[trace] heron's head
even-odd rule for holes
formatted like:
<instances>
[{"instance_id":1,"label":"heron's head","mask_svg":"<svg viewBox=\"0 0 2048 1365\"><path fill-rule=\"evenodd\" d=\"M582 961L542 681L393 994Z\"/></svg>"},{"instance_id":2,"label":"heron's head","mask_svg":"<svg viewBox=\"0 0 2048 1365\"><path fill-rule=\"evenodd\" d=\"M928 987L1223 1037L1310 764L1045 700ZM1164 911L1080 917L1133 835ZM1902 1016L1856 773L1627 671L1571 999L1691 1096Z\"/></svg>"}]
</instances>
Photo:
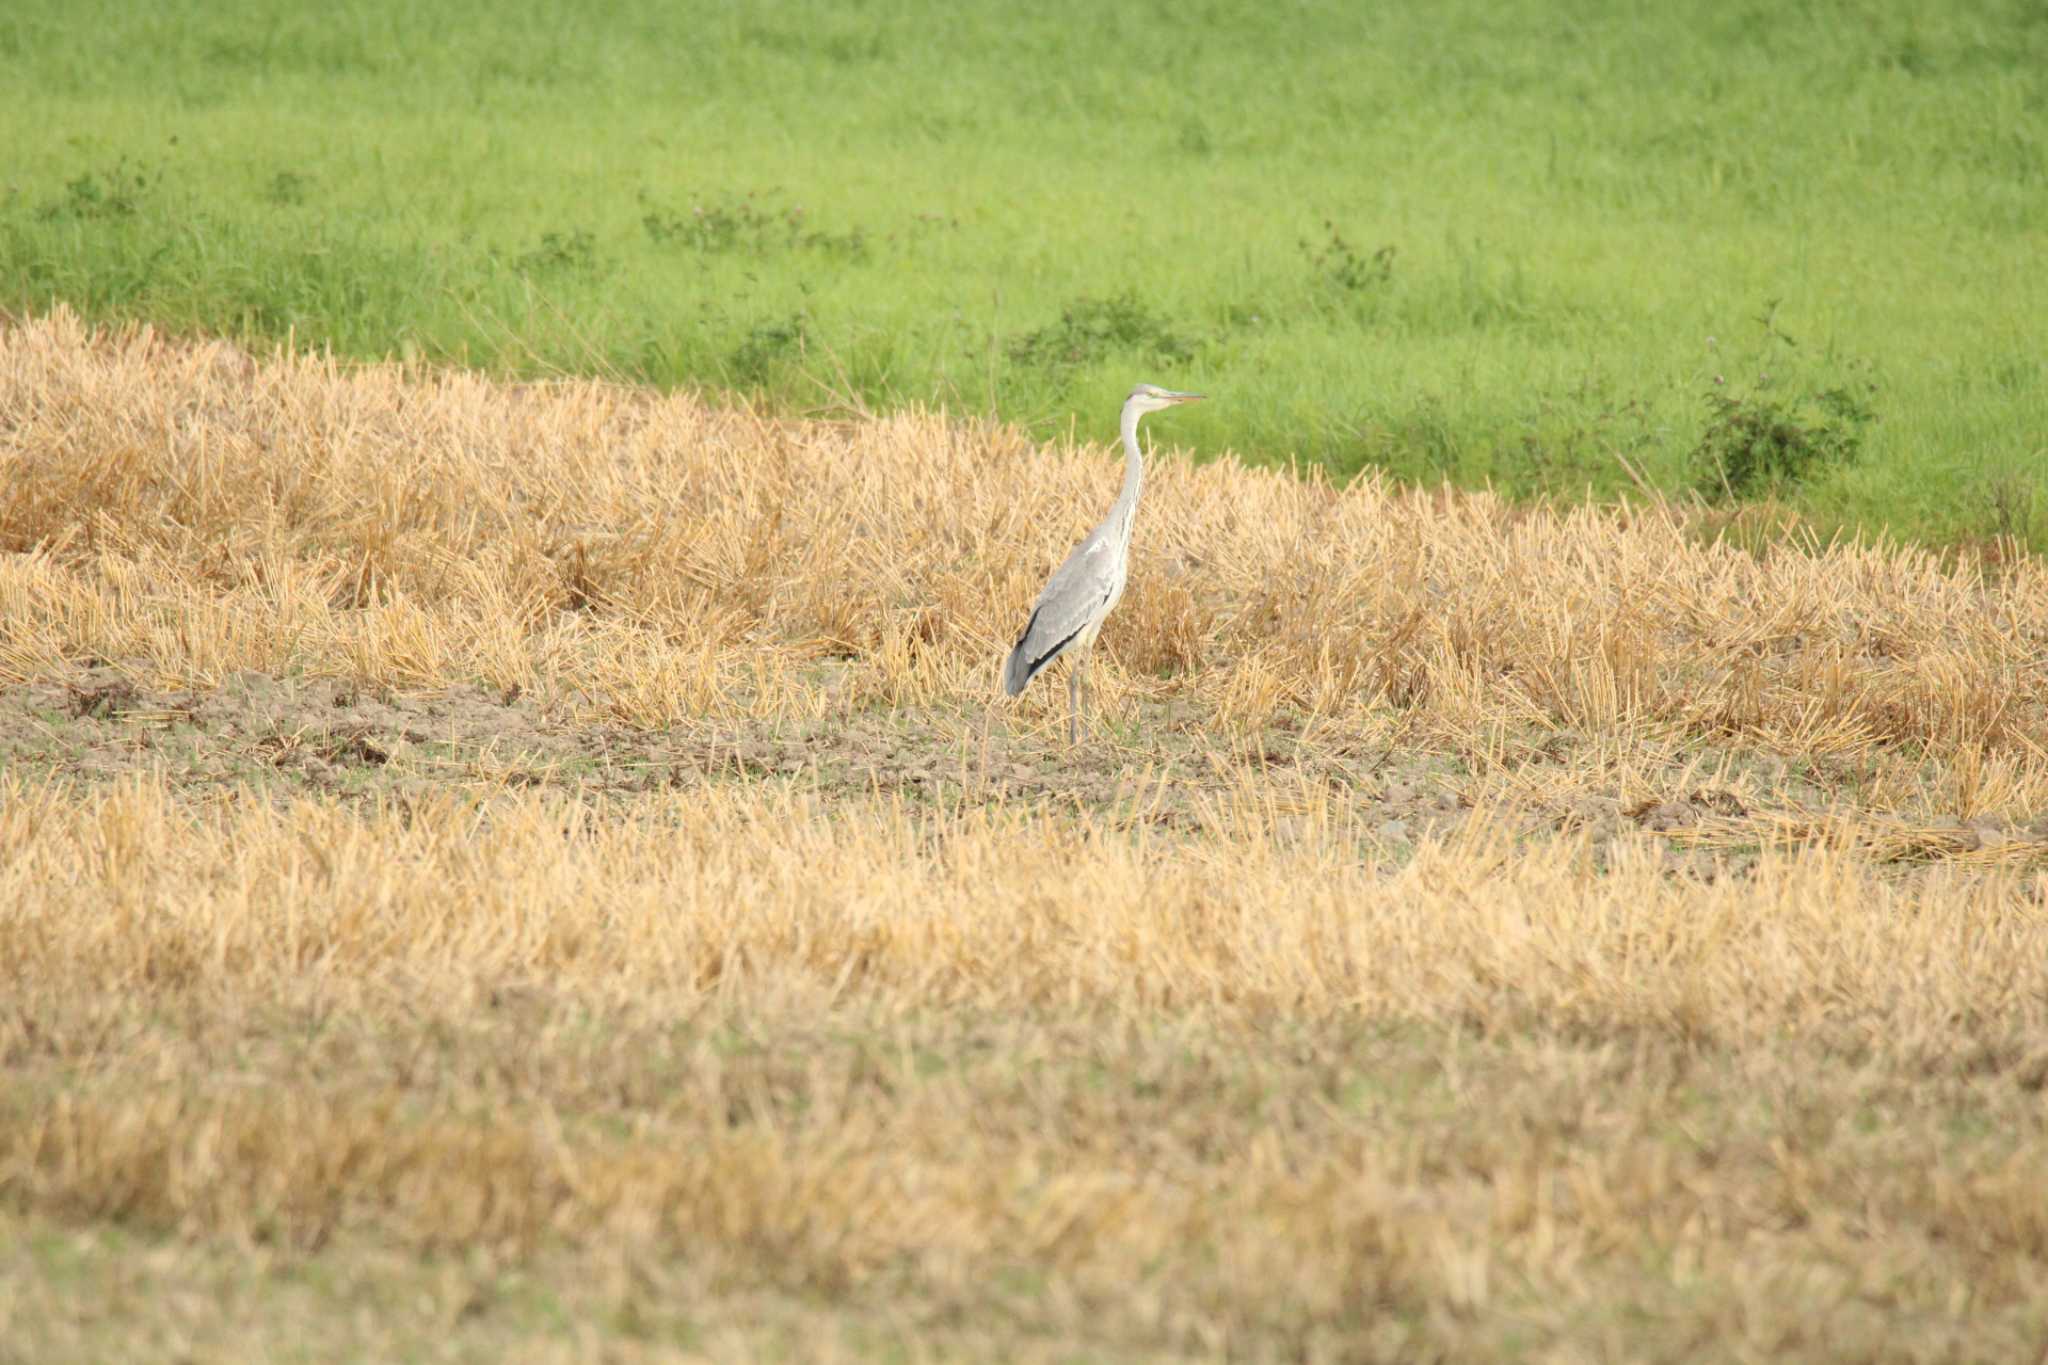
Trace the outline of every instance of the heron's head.
<instances>
[{"instance_id":1,"label":"heron's head","mask_svg":"<svg viewBox=\"0 0 2048 1365\"><path fill-rule=\"evenodd\" d=\"M1141 415L1184 403L1200 401L1205 395L1166 390L1153 385L1141 383L1133 389L1126 402L1126 409Z\"/></svg>"}]
</instances>

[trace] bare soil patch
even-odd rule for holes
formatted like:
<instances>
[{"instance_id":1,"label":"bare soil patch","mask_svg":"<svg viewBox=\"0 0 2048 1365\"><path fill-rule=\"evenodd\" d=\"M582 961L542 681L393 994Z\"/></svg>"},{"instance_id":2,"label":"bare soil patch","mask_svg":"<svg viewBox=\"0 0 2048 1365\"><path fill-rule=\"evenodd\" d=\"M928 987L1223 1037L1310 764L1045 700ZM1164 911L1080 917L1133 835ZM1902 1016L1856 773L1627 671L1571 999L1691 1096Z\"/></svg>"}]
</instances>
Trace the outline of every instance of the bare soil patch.
<instances>
[{"instance_id":1,"label":"bare soil patch","mask_svg":"<svg viewBox=\"0 0 2048 1365\"><path fill-rule=\"evenodd\" d=\"M145 775L193 798L330 799L345 803L410 802L441 792L549 791L618 811L640 796L717 783L776 782L832 801L883 796L952 809L1032 803L1113 821L1186 831L1256 788L1285 806L1308 797L1371 833L1397 858L1422 841L1456 836L1477 806L1519 838L1583 832L1595 849L1636 830L1659 836L1672 871L1697 876L1739 875L1759 849L1847 840L1896 865L1943 860L2024 865L2048 862L2048 813L1980 810L1966 821L1938 783L1922 783L1913 800L1887 811L1854 801L1873 773L1791 763L1764 751L1693 744L1640 753L1628 768L1600 766L1597 738L1556 732L1496 759L1415 751L1396 727L1384 744L1334 738L1290 724L1221 738L1188 708L1136 700L1074 749L994 706L875 711L818 722L747 720L690 723L655 732L550 713L530 697L471 686L418 694L332 679L236 674L215 690L155 691L138 685L134 671L102 663L0 688L0 774L98 784Z\"/></svg>"}]
</instances>

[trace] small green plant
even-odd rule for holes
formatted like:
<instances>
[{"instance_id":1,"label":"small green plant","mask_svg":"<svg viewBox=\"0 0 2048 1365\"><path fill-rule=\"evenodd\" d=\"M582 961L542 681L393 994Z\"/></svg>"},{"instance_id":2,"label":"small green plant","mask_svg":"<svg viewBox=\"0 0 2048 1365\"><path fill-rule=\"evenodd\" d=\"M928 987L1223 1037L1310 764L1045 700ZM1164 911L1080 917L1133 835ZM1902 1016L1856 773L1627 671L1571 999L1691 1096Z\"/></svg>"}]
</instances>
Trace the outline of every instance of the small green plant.
<instances>
[{"instance_id":1,"label":"small green plant","mask_svg":"<svg viewBox=\"0 0 2048 1365\"><path fill-rule=\"evenodd\" d=\"M1089 365L1114 352L1138 353L1161 363L1181 363L1193 358L1197 342L1172 329L1165 320L1154 313L1129 289L1106 299L1082 298L1065 307L1058 322L1013 338L1006 349L1010 358L1019 364L1044 369L1067 369Z\"/></svg>"},{"instance_id":2,"label":"small green plant","mask_svg":"<svg viewBox=\"0 0 2048 1365\"><path fill-rule=\"evenodd\" d=\"M311 183L310 178L288 169L281 169L274 174L264 188L261 198L273 205L283 207L297 206L304 203L306 192Z\"/></svg>"},{"instance_id":3,"label":"small green plant","mask_svg":"<svg viewBox=\"0 0 2048 1365\"><path fill-rule=\"evenodd\" d=\"M1842 384L1815 392L1775 391L1770 374L1762 373L1744 392L1731 391L1719 375L1705 396L1711 415L1692 456L1696 488L1710 501L1747 499L1796 486L1823 469L1853 461L1861 451L1865 429L1876 419L1868 400L1876 386Z\"/></svg>"},{"instance_id":4,"label":"small green plant","mask_svg":"<svg viewBox=\"0 0 2048 1365\"><path fill-rule=\"evenodd\" d=\"M1308 258L1318 278L1345 293L1360 294L1378 291L1390 282L1397 248L1391 244L1383 245L1364 256L1346 240L1333 220L1326 219L1324 225L1328 239L1318 247L1304 239L1299 242L1300 249Z\"/></svg>"},{"instance_id":5,"label":"small green plant","mask_svg":"<svg viewBox=\"0 0 2048 1365\"><path fill-rule=\"evenodd\" d=\"M779 251L812 251L849 260L865 259L868 252L867 235L859 228L839 234L809 227L806 211L801 205L777 206L758 201L752 190L738 199L727 198L709 203L693 203L686 214L656 204L642 193L642 226L652 242L713 254L735 253L759 256Z\"/></svg>"},{"instance_id":6,"label":"small green plant","mask_svg":"<svg viewBox=\"0 0 2048 1365\"><path fill-rule=\"evenodd\" d=\"M801 354L809 339L808 320L803 313L794 313L784 319L755 326L727 358L727 368L730 381L743 386L761 386L768 381L771 367L778 361Z\"/></svg>"},{"instance_id":7,"label":"small green plant","mask_svg":"<svg viewBox=\"0 0 2048 1365\"><path fill-rule=\"evenodd\" d=\"M543 274L570 271L588 271L596 265L595 241L592 233L582 230L567 233L545 232L536 247L513 258L513 267L522 274Z\"/></svg>"},{"instance_id":8,"label":"small green plant","mask_svg":"<svg viewBox=\"0 0 2048 1365\"><path fill-rule=\"evenodd\" d=\"M1534 412L1522 419L1522 429L1512 444L1502 446L1496 473L1504 487L1515 493L1547 492L1564 495L1577 494L1590 487L1608 490L1625 481L1647 495L1651 492L1642 470L1644 459L1657 444L1656 418L1649 403L1639 396L1623 398L1614 394L1608 382L1599 376L1585 376L1563 391L1538 395Z\"/></svg>"},{"instance_id":9,"label":"small green plant","mask_svg":"<svg viewBox=\"0 0 2048 1365\"><path fill-rule=\"evenodd\" d=\"M111 168L97 173L89 171L66 182L64 196L47 202L39 210L38 217L45 221L101 221L134 217L143 200L161 177L160 170L153 175L139 166L131 165L124 155Z\"/></svg>"},{"instance_id":10,"label":"small green plant","mask_svg":"<svg viewBox=\"0 0 2048 1365\"><path fill-rule=\"evenodd\" d=\"M1978 495L1985 522L1992 536L2031 545L2035 538L2039 493L2038 484L2018 471L2008 470L1999 472L1987 478Z\"/></svg>"}]
</instances>

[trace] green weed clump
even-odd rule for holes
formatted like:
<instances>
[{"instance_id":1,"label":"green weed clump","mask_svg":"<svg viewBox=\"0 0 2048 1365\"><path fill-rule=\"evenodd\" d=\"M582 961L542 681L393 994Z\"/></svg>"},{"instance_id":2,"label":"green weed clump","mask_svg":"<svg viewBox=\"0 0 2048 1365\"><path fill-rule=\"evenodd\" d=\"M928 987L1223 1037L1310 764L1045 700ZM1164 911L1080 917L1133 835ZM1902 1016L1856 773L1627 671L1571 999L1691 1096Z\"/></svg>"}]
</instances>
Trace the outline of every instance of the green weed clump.
<instances>
[{"instance_id":1,"label":"green weed clump","mask_svg":"<svg viewBox=\"0 0 2048 1365\"><path fill-rule=\"evenodd\" d=\"M1337 224L1326 219L1323 225L1327 235L1323 243L1314 246L1305 239L1299 244L1313 271L1338 293L1349 296L1378 294L1391 282L1397 248L1390 243L1364 253L1345 239Z\"/></svg>"},{"instance_id":2,"label":"green weed clump","mask_svg":"<svg viewBox=\"0 0 2048 1365\"><path fill-rule=\"evenodd\" d=\"M154 175L139 167L131 166L123 156L110 169L88 170L65 182L62 194L44 201L35 212L36 219L45 223L85 223L134 217L161 172Z\"/></svg>"},{"instance_id":3,"label":"green weed clump","mask_svg":"<svg viewBox=\"0 0 2048 1365\"><path fill-rule=\"evenodd\" d=\"M650 241L661 246L673 245L705 253L735 253L758 257L781 251L813 251L851 261L866 259L868 243L864 229L836 232L813 228L802 205L779 206L760 201L754 191L738 196L714 196L710 202L694 202L686 214L643 198L642 226Z\"/></svg>"},{"instance_id":4,"label":"green weed clump","mask_svg":"<svg viewBox=\"0 0 2048 1365\"><path fill-rule=\"evenodd\" d=\"M1785 494L1831 468L1854 461L1863 449L1865 430L1877 417L1866 396L1847 386L1830 387L1812 395L1774 392L1770 375L1762 374L1748 390L1734 393L1719 383L1706 397L1711 416L1693 455L1701 470L1695 487L1710 500L1721 501Z\"/></svg>"},{"instance_id":5,"label":"green weed clump","mask_svg":"<svg viewBox=\"0 0 2048 1365\"><path fill-rule=\"evenodd\" d=\"M1007 354L1018 364L1040 370L1062 370L1093 366L1112 354L1132 357L1158 367L1185 365L1194 358L1197 344L1154 313L1132 290L1126 290L1106 299L1083 298L1063 308L1059 321L1020 335L1008 343Z\"/></svg>"}]
</instances>

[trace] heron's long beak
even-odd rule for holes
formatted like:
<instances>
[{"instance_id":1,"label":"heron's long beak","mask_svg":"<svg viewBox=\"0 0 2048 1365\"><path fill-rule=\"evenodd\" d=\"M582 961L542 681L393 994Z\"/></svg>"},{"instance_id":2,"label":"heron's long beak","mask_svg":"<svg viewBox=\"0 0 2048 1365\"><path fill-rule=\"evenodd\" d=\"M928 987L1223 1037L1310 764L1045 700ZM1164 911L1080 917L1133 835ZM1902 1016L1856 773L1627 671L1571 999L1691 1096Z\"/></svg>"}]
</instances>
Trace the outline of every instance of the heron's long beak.
<instances>
[{"instance_id":1,"label":"heron's long beak","mask_svg":"<svg viewBox=\"0 0 2048 1365\"><path fill-rule=\"evenodd\" d=\"M1205 395L1196 393L1168 391L1162 395L1176 403L1184 403L1204 400Z\"/></svg>"}]
</instances>

